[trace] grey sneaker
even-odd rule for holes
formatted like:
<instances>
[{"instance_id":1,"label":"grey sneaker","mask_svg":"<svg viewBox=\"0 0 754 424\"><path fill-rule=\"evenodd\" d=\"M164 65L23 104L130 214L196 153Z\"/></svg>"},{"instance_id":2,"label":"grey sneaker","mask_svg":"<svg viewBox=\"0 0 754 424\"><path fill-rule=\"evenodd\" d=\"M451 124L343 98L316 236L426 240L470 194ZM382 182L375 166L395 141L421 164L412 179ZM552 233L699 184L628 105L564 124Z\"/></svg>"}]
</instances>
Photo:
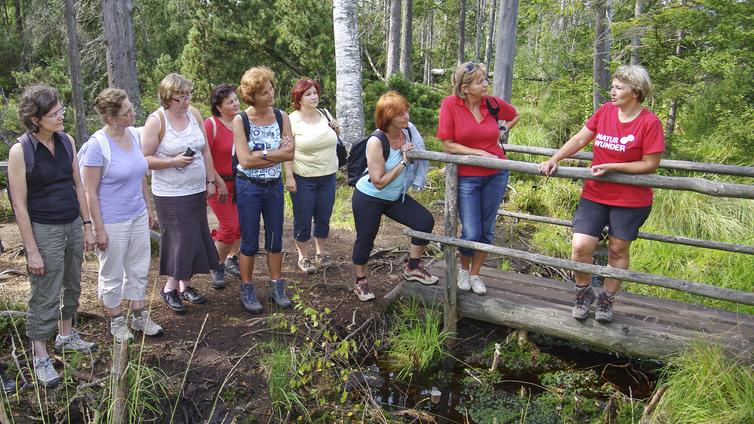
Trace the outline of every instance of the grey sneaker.
<instances>
[{"instance_id":1,"label":"grey sneaker","mask_svg":"<svg viewBox=\"0 0 754 424\"><path fill-rule=\"evenodd\" d=\"M615 295L610 295L604 290L600 292L597 301L597 308L595 312L595 318L598 322L605 323L610 323L613 319L614 315L613 308L614 299Z\"/></svg>"},{"instance_id":2,"label":"grey sneaker","mask_svg":"<svg viewBox=\"0 0 754 424\"><path fill-rule=\"evenodd\" d=\"M210 271L212 282L212 287L215 289L223 289L226 287L225 276L225 268L224 264L219 264L218 268Z\"/></svg>"},{"instance_id":3,"label":"grey sneaker","mask_svg":"<svg viewBox=\"0 0 754 424\"><path fill-rule=\"evenodd\" d=\"M242 283L240 286L240 300L244 308L251 313L258 314L262 312L263 308L256 296L253 284L249 283Z\"/></svg>"},{"instance_id":4,"label":"grey sneaker","mask_svg":"<svg viewBox=\"0 0 754 424\"><path fill-rule=\"evenodd\" d=\"M143 310L139 316L134 316L131 324L131 328L136 331L141 331L147 336L158 336L163 334L163 330L161 326L152 321L147 310Z\"/></svg>"},{"instance_id":5,"label":"grey sneaker","mask_svg":"<svg viewBox=\"0 0 754 424\"><path fill-rule=\"evenodd\" d=\"M587 318L589 314L589 307L595 301L595 296L591 286L581 287L575 286L574 290L575 294L575 298L574 305L572 309L572 317L578 320L583 320Z\"/></svg>"},{"instance_id":6,"label":"grey sneaker","mask_svg":"<svg viewBox=\"0 0 754 424\"><path fill-rule=\"evenodd\" d=\"M457 285L459 289L463 291L467 291L471 290L471 286L469 280L469 275L468 270L460 269L458 273Z\"/></svg>"},{"instance_id":7,"label":"grey sneaker","mask_svg":"<svg viewBox=\"0 0 754 424\"><path fill-rule=\"evenodd\" d=\"M303 258L298 260L297 266L299 270L308 274L312 274L316 273L317 269L316 267L309 258Z\"/></svg>"},{"instance_id":8,"label":"grey sneaker","mask_svg":"<svg viewBox=\"0 0 754 424\"><path fill-rule=\"evenodd\" d=\"M77 331L73 330L69 336L57 335L55 341L55 350L57 353L70 352L75 352L90 353L96 351L97 347L96 343L91 342L87 342L82 339Z\"/></svg>"},{"instance_id":9,"label":"grey sneaker","mask_svg":"<svg viewBox=\"0 0 754 424\"><path fill-rule=\"evenodd\" d=\"M234 254L234 256L226 258L224 265L226 274L234 278L240 278L240 266L238 260L238 256Z\"/></svg>"},{"instance_id":10,"label":"grey sneaker","mask_svg":"<svg viewBox=\"0 0 754 424\"><path fill-rule=\"evenodd\" d=\"M287 297L285 293L285 286L286 280L282 279L275 280L270 280L268 284L268 292L270 297L276 304L278 306L282 308L287 308L291 306L291 301Z\"/></svg>"},{"instance_id":11,"label":"grey sneaker","mask_svg":"<svg viewBox=\"0 0 754 424\"><path fill-rule=\"evenodd\" d=\"M328 267L332 266L334 264L329 255L325 254L316 254L315 257L315 264L317 268L321 269L325 269Z\"/></svg>"},{"instance_id":12,"label":"grey sneaker","mask_svg":"<svg viewBox=\"0 0 754 424\"><path fill-rule=\"evenodd\" d=\"M56 386L60 383L61 379L59 375L54 368L51 360L49 356L43 357L34 357L33 359L34 373L38 384L45 388L51 388Z\"/></svg>"},{"instance_id":13,"label":"grey sneaker","mask_svg":"<svg viewBox=\"0 0 754 424\"><path fill-rule=\"evenodd\" d=\"M123 343L133 339L133 334L129 331L126 320L125 316L119 316L112 319L110 323L110 331L116 343Z\"/></svg>"}]
</instances>

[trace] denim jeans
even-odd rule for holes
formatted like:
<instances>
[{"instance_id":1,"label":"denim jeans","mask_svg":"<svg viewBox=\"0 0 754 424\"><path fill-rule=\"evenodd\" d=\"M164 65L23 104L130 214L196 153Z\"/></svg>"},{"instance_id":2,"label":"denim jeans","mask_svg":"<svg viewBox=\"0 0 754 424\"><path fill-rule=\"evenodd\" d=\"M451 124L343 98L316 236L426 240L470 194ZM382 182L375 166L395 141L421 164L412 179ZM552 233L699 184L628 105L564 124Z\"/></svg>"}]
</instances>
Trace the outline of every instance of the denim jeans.
<instances>
[{"instance_id":1,"label":"denim jeans","mask_svg":"<svg viewBox=\"0 0 754 424\"><path fill-rule=\"evenodd\" d=\"M336 175L334 174L315 177L305 177L294 174L296 185L296 192L290 193L293 209L294 220L293 231L295 240L299 242L306 242L312 237L312 218L314 222L314 237L323 239L329 237L330 221L333 210L336 188Z\"/></svg>"},{"instance_id":2,"label":"denim jeans","mask_svg":"<svg viewBox=\"0 0 754 424\"><path fill-rule=\"evenodd\" d=\"M238 212L241 229L241 254L248 256L255 256L259 249L260 216L264 219L265 231L265 242L264 247L267 252L279 253L282 249L283 212L284 208L283 187L282 183L279 179L275 184L265 185L254 183L241 178L236 178L236 184L237 202Z\"/></svg>"},{"instance_id":3,"label":"denim jeans","mask_svg":"<svg viewBox=\"0 0 754 424\"><path fill-rule=\"evenodd\" d=\"M501 203L507 186L509 175L509 171L502 171L498 173L486 176L458 176L458 200L459 214L462 227L461 239L465 240L491 244L494 237L494 232L497 213ZM459 247L459 252L465 256L474 256L475 250Z\"/></svg>"}]
</instances>

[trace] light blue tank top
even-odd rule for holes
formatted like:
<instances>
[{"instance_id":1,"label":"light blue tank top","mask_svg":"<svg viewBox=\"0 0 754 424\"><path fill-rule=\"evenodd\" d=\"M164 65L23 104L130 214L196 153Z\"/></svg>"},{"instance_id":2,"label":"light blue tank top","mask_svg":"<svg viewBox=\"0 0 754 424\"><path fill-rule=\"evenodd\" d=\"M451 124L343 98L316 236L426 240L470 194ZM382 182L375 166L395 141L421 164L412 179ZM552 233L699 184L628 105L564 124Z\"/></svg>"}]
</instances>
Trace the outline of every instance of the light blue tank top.
<instances>
[{"instance_id":1,"label":"light blue tank top","mask_svg":"<svg viewBox=\"0 0 754 424\"><path fill-rule=\"evenodd\" d=\"M394 201L400 198L403 188L403 181L405 177L405 169L403 169L397 177L386 186L379 190L370 182L368 173L360 178L356 185L356 189L367 195L381 199L390 201ZM400 149L390 149L389 155L385 163L385 172L387 173L400 163L402 159L402 154ZM382 143L378 140L372 140L368 143ZM365 155L367 149L365 149Z\"/></svg>"}]
</instances>

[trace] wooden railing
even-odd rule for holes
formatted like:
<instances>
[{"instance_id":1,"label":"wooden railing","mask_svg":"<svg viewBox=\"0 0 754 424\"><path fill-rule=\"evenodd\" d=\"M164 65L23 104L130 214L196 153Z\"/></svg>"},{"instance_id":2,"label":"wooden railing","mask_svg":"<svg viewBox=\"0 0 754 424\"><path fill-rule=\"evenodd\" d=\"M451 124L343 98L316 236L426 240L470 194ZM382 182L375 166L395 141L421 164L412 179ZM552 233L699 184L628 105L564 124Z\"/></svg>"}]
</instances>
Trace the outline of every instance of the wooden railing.
<instances>
[{"instance_id":1,"label":"wooden railing","mask_svg":"<svg viewBox=\"0 0 754 424\"><path fill-rule=\"evenodd\" d=\"M529 262L612 278L672 289L696 295L748 305L754 305L754 293L718 287L702 283L678 279L657 275L577 262L528 252L521 250L462 240L457 237L458 221L457 164L478 166L495 169L501 169L535 175L539 175L538 164L465 155L453 155L439 152L411 150L408 154L409 158L445 162L445 185L444 236L405 229L403 233L409 236L442 243L445 260L444 317L446 330L455 333L457 317L457 301L456 282L458 270L456 256L457 247L464 247L524 260ZM553 176L563 178L589 179L660 188L692 191L710 195L749 199L754 199L754 185L714 182L700 178L659 176L661 175L611 173L601 177L593 177L587 168L559 167ZM666 242L718 249L739 253L754 254L754 247L720 242L642 233L643 238L659 240ZM714 171L705 166L681 166L674 160L671 166L680 166L674 169L698 170L735 175L754 176L754 168L714 165L725 167ZM536 219L567 226L568 221L556 222L552 218L536 217ZM540 154L554 154L555 149L550 152ZM518 214L517 218L524 218L523 214ZM516 213L505 213L512 216Z\"/></svg>"}]
</instances>

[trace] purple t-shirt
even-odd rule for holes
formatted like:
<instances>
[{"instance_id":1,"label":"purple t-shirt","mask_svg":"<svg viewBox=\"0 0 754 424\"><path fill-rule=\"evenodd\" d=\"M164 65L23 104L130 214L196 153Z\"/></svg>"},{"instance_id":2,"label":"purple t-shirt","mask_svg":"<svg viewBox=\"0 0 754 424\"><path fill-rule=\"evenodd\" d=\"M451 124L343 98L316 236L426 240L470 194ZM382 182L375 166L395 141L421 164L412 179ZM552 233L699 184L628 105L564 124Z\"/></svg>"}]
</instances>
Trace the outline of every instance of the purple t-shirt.
<instances>
[{"instance_id":1,"label":"purple t-shirt","mask_svg":"<svg viewBox=\"0 0 754 424\"><path fill-rule=\"evenodd\" d=\"M107 137L111 152L111 156L108 166L106 175L101 179L98 191L98 195L102 217L105 224L119 223L133 218L140 214L146 209L146 205L142 190L142 182L147 170L147 162L143 155L138 141L132 137L132 145L130 151L126 151L111 139ZM83 160L83 166L103 167L104 160L99 143L93 140L93 144L86 150Z\"/></svg>"}]
</instances>

